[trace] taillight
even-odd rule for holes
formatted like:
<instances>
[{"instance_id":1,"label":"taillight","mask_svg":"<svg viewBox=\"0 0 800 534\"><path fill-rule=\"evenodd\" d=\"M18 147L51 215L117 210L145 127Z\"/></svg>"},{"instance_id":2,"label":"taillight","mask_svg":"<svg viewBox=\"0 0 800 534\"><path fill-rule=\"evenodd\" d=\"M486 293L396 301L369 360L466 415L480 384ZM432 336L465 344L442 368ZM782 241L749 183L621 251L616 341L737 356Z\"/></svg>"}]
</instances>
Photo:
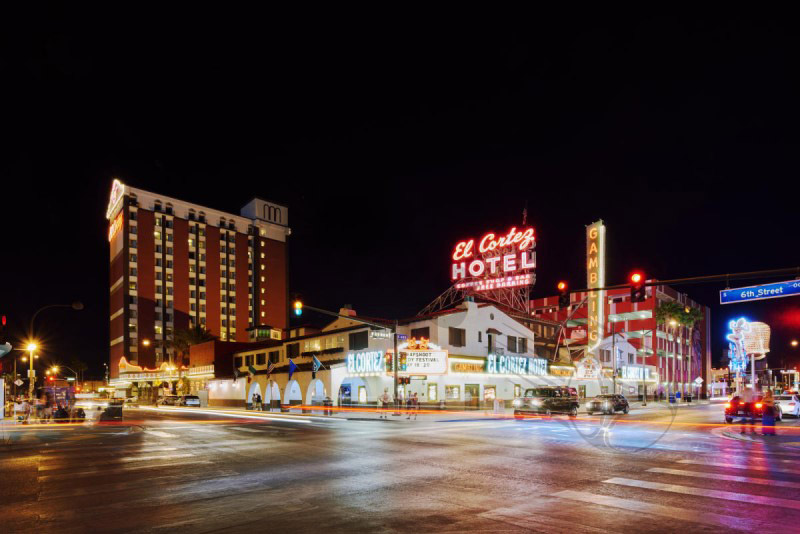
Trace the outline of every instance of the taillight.
<instances>
[{"instance_id":1,"label":"taillight","mask_svg":"<svg viewBox=\"0 0 800 534\"><path fill-rule=\"evenodd\" d=\"M731 403L729 402L725 404L725 408L727 409L731 408Z\"/></svg>"},{"instance_id":2,"label":"taillight","mask_svg":"<svg viewBox=\"0 0 800 534\"><path fill-rule=\"evenodd\" d=\"M763 405L761 404L763 403L756 403L755 406L757 409L761 409Z\"/></svg>"}]
</instances>

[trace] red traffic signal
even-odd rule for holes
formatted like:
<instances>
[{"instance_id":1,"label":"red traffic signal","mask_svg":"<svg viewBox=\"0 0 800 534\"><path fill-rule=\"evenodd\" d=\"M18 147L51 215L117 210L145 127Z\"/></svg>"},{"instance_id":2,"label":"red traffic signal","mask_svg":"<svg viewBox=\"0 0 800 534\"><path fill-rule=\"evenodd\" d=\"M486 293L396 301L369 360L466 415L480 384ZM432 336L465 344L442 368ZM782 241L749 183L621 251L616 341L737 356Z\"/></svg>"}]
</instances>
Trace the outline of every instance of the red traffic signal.
<instances>
[{"instance_id":1,"label":"red traffic signal","mask_svg":"<svg viewBox=\"0 0 800 534\"><path fill-rule=\"evenodd\" d=\"M559 309L569 308L570 304L570 295L568 291L568 285L565 281L561 281L557 283L557 288L559 292Z\"/></svg>"},{"instance_id":2,"label":"red traffic signal","mask_svg":"<svg viewBox=\"0 0 800 534\"><path fill-rule=\"evenodd\" d=\"M6 326L7 320L6 315L2 315L2 326Z\"/></svg>"},{"instance_id":3,"label":"red traffic signal","mask_svg":"<svg viewBox=\"0 0 800 534\"><path fill-rule=\"evenodd\" d=\"M635 271L630 275L631 291L630 297L632 302L642 302L646 300L645 276L641 272Z\"/></svg>"}]
</instances>

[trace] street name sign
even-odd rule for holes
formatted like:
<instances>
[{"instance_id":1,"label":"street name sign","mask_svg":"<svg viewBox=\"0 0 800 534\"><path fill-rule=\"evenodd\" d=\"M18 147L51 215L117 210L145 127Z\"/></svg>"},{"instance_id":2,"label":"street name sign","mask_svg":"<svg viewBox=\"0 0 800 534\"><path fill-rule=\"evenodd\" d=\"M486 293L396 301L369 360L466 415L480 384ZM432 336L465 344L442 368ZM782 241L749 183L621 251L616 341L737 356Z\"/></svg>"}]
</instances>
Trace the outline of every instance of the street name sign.
<instances>
[{"instance_id":1,"label":"street name sign","mask_svg":"<svg viewBox=\"0 0 800 534\"><path fill-rule=\"evenodd\" d=\"M793 280L761 285L751 286L732 289L728 289L720 291L720 304L728 304L800 295L800 279Z\"/></svg>"}]
</instances>

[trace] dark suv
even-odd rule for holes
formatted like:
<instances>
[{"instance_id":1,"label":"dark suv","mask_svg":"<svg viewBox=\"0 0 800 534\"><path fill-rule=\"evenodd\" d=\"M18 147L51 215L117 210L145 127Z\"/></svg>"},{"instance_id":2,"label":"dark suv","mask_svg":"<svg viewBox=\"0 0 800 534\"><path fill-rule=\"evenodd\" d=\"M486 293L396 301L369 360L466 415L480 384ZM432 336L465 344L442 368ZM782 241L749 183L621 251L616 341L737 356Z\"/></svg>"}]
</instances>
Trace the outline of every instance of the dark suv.
<instances>
[{"instance_id":1,"label":"dark suv","mask_svg":"<svg viewBox=\"0 0 800 534\"><path fill-rule=\"evenodd\" d=\"M565 413L573 417L577 416L579 407L579 401L575 388L546 386L548 387L542 387L530 388L525 390L524 396L516 398L513 402L515 418L521 419L527 414L542 414L549 415L553 413Z\"/></svg>"},{"instance_id":2,"label":"dark suv","mask_svg":"<svg viewBox=\"0 0 800 534\"><path fill-rule=\"evenodd\" d=\"M725 410L724 414L726 423L732 423L735 417L748 417L761 418L763 414L763 395L758 395L753 403L745 402L745 400L738 395L733 397L730 401L725 404ZM776 401L774 406L775 418L776 421L782 421L783 413L780 403Z\"/></svg>"},{"instance_id":3,"label":"dark suv","mask_svg":"<svg viewBox=\"0 0 800 534\"><path fill-rule=\"evenodd\" d=\"M613 414L614 412L621 411L626 414L629 412L629 404L627 400L623 395L615 394L604 394L596 397L589 401L586 406L588 414L591 415L595 412L600 412L604 414Z\"/></svg>"}]
</instances>

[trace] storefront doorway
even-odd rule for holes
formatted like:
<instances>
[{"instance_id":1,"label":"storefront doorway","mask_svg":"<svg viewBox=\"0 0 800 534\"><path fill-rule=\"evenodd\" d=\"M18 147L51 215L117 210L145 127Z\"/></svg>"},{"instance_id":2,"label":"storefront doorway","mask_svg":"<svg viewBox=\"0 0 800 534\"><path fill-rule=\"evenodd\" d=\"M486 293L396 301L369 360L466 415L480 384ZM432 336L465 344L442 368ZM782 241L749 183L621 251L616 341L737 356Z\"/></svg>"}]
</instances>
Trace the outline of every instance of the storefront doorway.
<instances>
[{"instance_id":1,"label":"storefront doorway","mask_svg":"<svg viewBox=\"0 0 800 534\"><path fill-rule=\"evenodd\" d=\"M464 397L465 407L469 408L473 408L477 409L479 405L480 397L480 388L479 384L464 384Z\"/></svg>"}]
</instances>

